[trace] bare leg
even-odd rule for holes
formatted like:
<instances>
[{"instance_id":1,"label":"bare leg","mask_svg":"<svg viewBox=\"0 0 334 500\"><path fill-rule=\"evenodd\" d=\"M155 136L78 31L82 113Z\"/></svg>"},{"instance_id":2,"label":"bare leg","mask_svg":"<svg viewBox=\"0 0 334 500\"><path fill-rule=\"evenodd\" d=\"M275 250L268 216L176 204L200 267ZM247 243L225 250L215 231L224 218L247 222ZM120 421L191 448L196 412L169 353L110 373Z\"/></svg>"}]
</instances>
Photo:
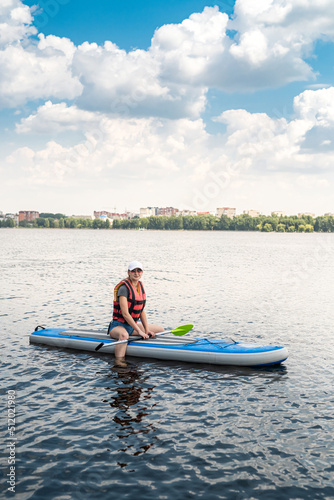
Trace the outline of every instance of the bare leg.
<instances>
[{"instance_id":1,"label":"bare leg","mask_svg":"<svg viewBox=\"0 0 334 500\"><path fill-rule=\"evenodd\" d=\"M153 324L149 324L148 327L149 330L154 333L154 334L159 333L164 331L164 328L162 326ZM141 323L137 323L138 327L143 331L144 331L144 328L142 324Z\"/></svg>"},{"instance_id":2,"label":"bare leg","mask_svg":"<svg viewBox=\"0 0 334 500\"><path fill-rule=\"evenodd\" d=\"M117 340L128 340L129 336L125 328L121 327L122 326L117 326L110 331L110 337ZM116 360L124 360L127 346L127 343L123 343L125 344L120 344L116 346L115 347L115 352L114 350Z\"/></svg>"}]
</instances>

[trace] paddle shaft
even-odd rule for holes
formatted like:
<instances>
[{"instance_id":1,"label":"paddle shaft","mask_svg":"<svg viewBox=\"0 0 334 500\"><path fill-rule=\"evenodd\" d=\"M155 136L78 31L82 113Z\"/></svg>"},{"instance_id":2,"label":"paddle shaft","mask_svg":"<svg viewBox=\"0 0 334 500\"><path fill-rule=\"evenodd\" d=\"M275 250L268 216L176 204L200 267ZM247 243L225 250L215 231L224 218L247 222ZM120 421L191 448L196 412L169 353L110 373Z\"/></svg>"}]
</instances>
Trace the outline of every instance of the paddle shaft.
<instances>
[{"instance_id":1,"label":"paddle shaft","mask_svg":"<svg viewBox=\"0 0 334 500\"><path fill-rule=\"evenodd\" d=\"M112 344L113 346L119 344L125 343L138 340L147 340L140 336L137 336L132 339L130 338L131 336L128 338L130 339L119 341L117 341ZM168 330L166 331L160 332L155 334L155 336L162 335L167 333L171 333L172 331L173 330ZM148 338L152 338L151 336Z\"/></svg>"},{"instance_id":2,"label":"paddle shaft","mask_svg":"<svg viewBox=\"0 0 334 500\"><path fill-rule=\"evenodd\" d=\"M168 330L161 332L156 333L155 336L162 335L169 333L172 333L176 335L184 335L190 331L192 329L193 325L183 325L172 330ZM113 342L111 345L108 341L108 343L102 342L95 348L95 352L101 349L104 345L110 345L114 346L120 344L127 343L135 341L144 340L146 340L139 336L133 339L129 339Z\"/></svg>"}]
</instances>

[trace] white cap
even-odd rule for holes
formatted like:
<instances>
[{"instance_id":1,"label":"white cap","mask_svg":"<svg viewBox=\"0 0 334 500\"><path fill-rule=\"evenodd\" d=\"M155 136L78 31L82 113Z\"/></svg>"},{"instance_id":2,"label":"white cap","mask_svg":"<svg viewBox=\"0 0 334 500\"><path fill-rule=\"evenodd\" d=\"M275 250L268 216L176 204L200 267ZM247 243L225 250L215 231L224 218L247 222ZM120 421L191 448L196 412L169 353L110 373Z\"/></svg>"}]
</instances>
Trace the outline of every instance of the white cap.
<instances>
[{"instance_id":1,"label":"white cap","mask_svg":"<svg viewBox=\"0 0 334 500\"><path fill-rule=\"evenodd\" d=\"M131 271L137 268L141 269L142 270L143 270L143 266L142 265L139 261L134 261L130 262L130 263L128 267L128 270Z\"/></svg>"}]
</instances>

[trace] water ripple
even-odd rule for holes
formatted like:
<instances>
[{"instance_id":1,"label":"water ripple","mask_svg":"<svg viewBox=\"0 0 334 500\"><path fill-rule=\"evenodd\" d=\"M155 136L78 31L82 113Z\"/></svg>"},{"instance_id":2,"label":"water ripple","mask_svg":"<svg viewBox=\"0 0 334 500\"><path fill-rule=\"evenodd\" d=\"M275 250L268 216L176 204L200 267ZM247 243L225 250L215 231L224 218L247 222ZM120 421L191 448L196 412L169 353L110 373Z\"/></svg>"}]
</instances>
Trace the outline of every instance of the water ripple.
<instances>
[{"instance_id":1,"label":"water ripple","mask_svg":"<svg viewBox=\"0 0 334 500\"><path fill-rule=\"evenodd\" d=\"M318 235L296 235L289 240L283 235L243 234L172 233L99 232L19 230L0 234L1 300L1 398L6 401L8 390L16 390L17 482L17 499L58 500L120 498L134 500L138 498L176 500L193 499L322 499L334 498L333 403L333 358L332 327L334 323L333 300L333 263L314 262L312 272L316 278L290 282L281 279L286 269L293 273L318 245ZM259 369L220 367L129 358L129 367L123 371L114 367L113 358L105 355L29 345L27 335L38 325L106 329L111 313L111 284L124 275L124 261L131 260L134 247L148 265L145 280L149 294L149 314L154 321L172 326L193 321L197 324L193 336L223 337L249 341L285 344L291 355L283 366ZM8 442L7 421L0 431L3 442ZM161 270L162 247L165 271ZM3 481L1 492L5 494L6 485Z\"/></svg>"}]
</instances>

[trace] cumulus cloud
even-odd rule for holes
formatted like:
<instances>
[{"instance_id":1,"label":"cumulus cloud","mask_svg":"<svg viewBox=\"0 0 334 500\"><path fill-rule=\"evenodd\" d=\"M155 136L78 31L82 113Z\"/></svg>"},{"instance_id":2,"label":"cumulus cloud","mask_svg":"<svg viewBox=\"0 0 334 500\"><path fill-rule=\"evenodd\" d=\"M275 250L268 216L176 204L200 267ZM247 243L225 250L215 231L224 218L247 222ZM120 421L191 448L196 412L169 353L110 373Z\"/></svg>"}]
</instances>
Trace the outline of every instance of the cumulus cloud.
<instances>
[{"instance_id":1,"label":"cumulus cloud","mask_svg":"<svg viewBox=\"0 0 334 500\"><path fill-rule=\"evenodd\" d=\"M249 0L236 0L234 16L230 19L216 7L207 7L200 13L195 13L181 23L165 25L155 30L149 50L134 50L127 53L108 40L102 46L86 42L77 47L69 40L50 35L46 37L40 33L38 43L28 37L35 32L31 10L19 0L5 0L5 5L1 7L5 14L2 26L3 40L0 46L0 105L11 107L19 106L30 100L43 99L77 99L77 104L80 108L137 117L160 116L177 119L182 117L199 118L205 109L208 88L216 88L226 91L245 91L282 85L291 81L312 79L314 75L312 69L304 60L311 52L313 44L319 37L334 39L334 18L328 15L332 0L323 0L315 3L310 0L263 0L255 4Z\"/></svg>"},{"instance_id":2,"label":"cumulus cloud","mask_svg":"<svg viewBox=\"0 0 334 500\"><path fill-rule=\"evenodd\" d=\"M316 91L308 90L294 98L294 110L305 120L312 122L313 125L324 127L334 127L334 87L330 87L325 89L320 89Z\"/></svg>"},{"instance_id":3,"label":"cumulus cloud","mask_svg":"<svg viewBox=\"0 0 334 500\"><path fill-rule=\"evenodd\" d=\"M251 74L248 80L249 89L255 86L270 86L279 85L293 81L302 80L307 80L315 76L311 67L305 61L305 57L311 55L315 41L319 39L334 40L334 17L328 14L333 9L332 0L323 0L316 2L309 0L263 0L255 3L248 0L236 0L233 19L229 23L229 28L235 30L235 42L231 45L230 53L239 63L237 73L238 75L243 63ZM258 79L255 73L259 68ZM241 82L236 82L239 88Z\"/></svg>"},{"instance_id":4,"label":"cumulus cloud","mask_svg":"<svg viewBox=\"0 0 334 500\"><path fill-rule=\"evenodd\" d=\"M191 187L198 189L206 182L213 182L221 186L226 183L239 185L250 176L260 174L266 176L281 172L316 176L324 172L333 173L334 153L304 144L308 141L308 134L318 128L325 133L322 141L327 142L326 132L329 126L333 127L333 115L330 108L333 98L333 88L315 91L306 91L295 98L295 118L290 121L284 118L272 118L264 113L250 113L242 109L224 111L215 121L225 123L226 130L225 134L212 135L208 133L202 120L149 118L123 118L80 110L75 106L47 103L39 108L37 113L21 121L19 132L37 131L56 124L59 129L74 130L79 124L85 133L85 140L71 147L64 147L51 140L44 149L24 151L30 180L47 183L68 182L79 173L88 178L112 179L116 182L129 179L141 181L152 180L162 183L168 182L171 174L177 174L178 181L186 192ZM16 154L7 157L7 162L15 163Z\"/></svg>"},{"instance_id":5,"label":"cumulus cloud","mask_svg":"<svg viewBox=\"0 0 334 500\"><path fill-rule=\"evenodd\" d=\"M71 66L74 50L74 46L71 41L65 38L60 39L51 35L46 37L41 34L37 45L32 44L27 48L20 44L10 45L0 52L0 106L7 107L17 107L31 100L45 99L51 96L62 99L73 99L82 92L82 85L77 76L73 76Z\"/></svg>"},{"instance_id":6,"label":"cumulus cloud","mask_svg":"<svg viewBox=\"0 0 334 500\"><path fill-rule=\"evenodd\" d=\"M47 101L44 105L38 107L37 111L26 118L23 118L19 124L17 124L16 129L18 133L32 133L55 134L69 130L73 131L80 130L84 130L98 124L100 120L99 114L79 109L76 105L68 106L65 102L53 104L51 101Z\"/></svg>"},{"instance_id":7,"label":"cumulus cloud","mask_svg":"<svg viewBox=\"0 0 334 500\"><path fill-rule=\"evenodd\" d=\"M250 113L243 109L227 110L215 119L224 124L226 132L214 135L209 134L201 117L206 106L208 89L217 88L226 91L245 91L280 85L293 81L313 78L313 70L305 60L311 53L314 42L320 37L334 39L334 19L328 15L332 0L324 0L314 3L308 0L236 0L234 15L230 18L215 7L208 7L178 24L165 25L155 30L149 50L124 51L108 40L102 45L86 42L77 47L70 39L35 34L32 11L19 0L3 0L0 8L3 19L0 42L0 106L16 108L35 100L37 109L18 123L16 129L19 134L48 134L46 146L17 148L2 164L3 171L9 168L18 173L24 184L51 186L84 186L99 182L101 186L110 186L113 193L128 189L131 180L131 193L152 186L162 193L185 193L185 204L194 209L202 194L203 209L223 192L226 198L232 192L235 200L241 200L260 179L268 179L262 185L268 187L273 176L279 186L287 185L292 175L297 185L308 188L310 178L319 188L329 186L322 175L332 175L334 160L333 144L334 100L334 87L307 90L295 98L293 119L273 118L264 113ZM62 145L55 135L65 131L80 131L84 139L77 143L78 134L73 134L73 145Z\"/></svg>"},{"instance_id":8,"label":"cumulus cloud","mask_svg":"<svg viewBox=\"0 0 334 500\"><path fill-rule=\"evenodd\" d=\"M272 118L264 113L250 113L243 109L226 111L214 119L223 123L227 126L225 150L233 158L246 158L251 161L253 170L290 172L301 170L319 172L325 169L333 171L333 155L321 147L330 145L329 136L333 137L334 131L334 110L333 106L334 88L313 91L307 90L295 98L294 103L295 118L289 121L284 118Z\"/></svg>"},{"instance_id":9,"label":"cumulus cloud","mask_svg":"<svg viewBox=\"0 0 334 500\"><path fill-rule=\"evenodd\" d=\"M30 8L22 3L20 0L2 0L0 7L0 48L4 47L11 43L19 41L37 33L37 29L32 25L33 19Z\"/></svg>"},{"instance_id":10,"label":"cumulus cloud","mask_svg":"<svg viewBox=\"0 0 334 500\"><path fill-rule=\"evenodd\" d=\"M144 116L167 116L176 118L183 116L198 117L200 113L204 111L206 89L200 88L192 88L190 84L176 85L173 81L163 82L160 77L159 62L149 52L142 50L135 50L128 53L110 42L105 42L103 47L93 44L85 43L78 47L73 60L73 68L74 74L81 75L80 79L83 85L83 92L77 102L86 109L102 110L111 113L117 113L123 116L129 115Z\"/></svg>"},{"instance_id":11,"label":"cumulus cloud","mask_svg":"<svg viewBox=\"0 0 334 500\"><path fill-rule=\"evenodd\" d=\"M210 149L204 145L209 141L209 137L205 130L202 120L194 120L181 119L176 122L152 118L130 119L99 117L96 114L94 126L87 127L84 141L71 147L63 147L54 141L50 141L45 148L36 151L32 148L20 148L15 152L7 157L6 164L24 164L25 172L29 172L29 179L32 183L37 181L45 184L63 181L70 181L70 176L83 172L94 178L99 175L106 177L112 175L115 179L120 178L156 179L180 170L191 172L194 161L198 161L203 155L203 149L207 153ZM59 114L60 109L55 109L50 102L45 108L40 110L40 117L55 112ZM81 117L87 122L91 122L92 115L89 113ZM68 117L73 113L78 113L77 109L67 109ZM60 114L66 109L62 105ZM193 151L189 155L189 147Z\"/></svg>"}]
</instances>

